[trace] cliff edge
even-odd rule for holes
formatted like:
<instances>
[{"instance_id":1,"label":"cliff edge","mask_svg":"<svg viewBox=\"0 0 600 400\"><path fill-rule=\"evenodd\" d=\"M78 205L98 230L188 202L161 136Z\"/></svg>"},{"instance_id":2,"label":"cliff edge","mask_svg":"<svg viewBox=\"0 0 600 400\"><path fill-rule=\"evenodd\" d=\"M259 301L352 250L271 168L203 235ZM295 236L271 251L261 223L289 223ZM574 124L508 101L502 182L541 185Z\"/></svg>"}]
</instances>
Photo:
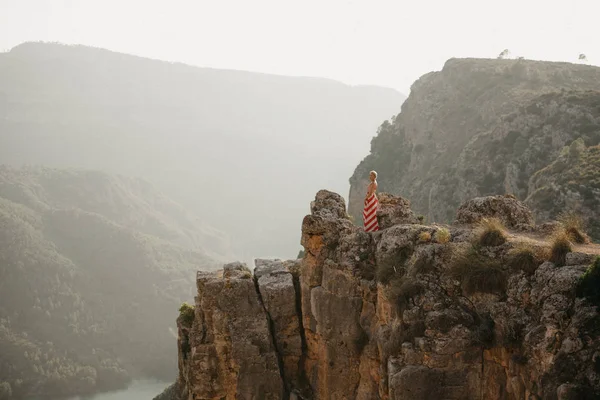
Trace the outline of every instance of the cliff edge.
<instances>
[{"instance_id":1,"label":"cliff edge","mask_svg":"<svg viewBox=\"0 0 600 400\"><path fill-rule=\"evenodd\" d=\"M196 304L178 318L179 377L168 399L396 399L403 400L450 399L597 399L600 394L600 330L598 284L600 246L590 244L574 245L557 229L550 240L544 233L548 226L535 227L528 209L511 195L479 199L462 207L455 226L427 225L405 222L391 225L374 234L365 233L346 217L344 200L335 193L320 190L301 226L305 258L297 261L259 260L253 272L242 264L228 264L218 273L198 272ZM397 207L407 207L406 202L396 200ZM385 212L407 215L409 210Z\"/></svg>"}]
</instances>

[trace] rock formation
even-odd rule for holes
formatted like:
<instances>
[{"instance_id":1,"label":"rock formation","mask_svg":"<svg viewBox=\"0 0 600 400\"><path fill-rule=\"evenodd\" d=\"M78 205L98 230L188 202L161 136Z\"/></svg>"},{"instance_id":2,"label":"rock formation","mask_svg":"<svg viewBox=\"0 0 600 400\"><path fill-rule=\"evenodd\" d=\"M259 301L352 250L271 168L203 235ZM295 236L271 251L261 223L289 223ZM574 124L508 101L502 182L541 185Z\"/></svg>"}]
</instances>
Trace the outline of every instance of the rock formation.
<instances>
[{"instance_id":1,"label":"rock formation","mask_svg":"<svg viewBox=\"0 0 600 400\"><path fill-rule=\"evenodd\" d=\"M360 226L363 198L369 170L377 170L380 190L410 199L416 213L425 215L428 221L452 223L459 206L468 199L484 196L511 194L530 205L538 223L554 219L567 207L580 213L590 226L590 235L600 241L600 223L591 215L600 205L600 188L595 171L600 171L600 159L596 156L600 142L600 68L591 66L521 60L450 59L440 71L426 74L414 83L409 97L396 117L383 123L371 144L370 154L357 167L351 179L349 212Z\"/></svg>"},{"instance_id":2,"label":"rock formation","mask_svg":"<svg viewBox=\"0 0 600 400\"><path fill-rule=\"evenodd\" d=\"M480 221L484 218L497 218L507 227L512 228L532 226L534 221L531 210L513 196L506 195L504 196L492 196L475 198L466 202L458 209L456 222L459 224L473 224Z\"/></svg>"},{"instance_id":3,"label":"rock formation","mask_svg":"<svg viewBox=\"0 0 600 400\"><path fill-rule=\"evenodd\" d=\"M504 399L595 399L600 397L600 321L597 309L597 290L586 280L600 271L590 266L600 249L596 244L577 247L566 256L566 266L554 265L536 252L549 246L542 237L529 233L526 237L509 230L504 244L493 247L481 245L471 226L451 227L414 224L397 224L370 235L353 225L345 213L344 199L334 193L320 190L301 226L305 258L295 262L258 260L253 274L240 264L226 265L220 274L199 272L194 321L186 326L179 318L179 351L180 377L170 393L182 395L161 398L189 400L246 399L391 399L402 400L457 399L497 400ZM531 223L530 215L511 198L480 200L484 203L501 202L503 211L520 210L513 226Z\"/></svg>"}]
</instances>

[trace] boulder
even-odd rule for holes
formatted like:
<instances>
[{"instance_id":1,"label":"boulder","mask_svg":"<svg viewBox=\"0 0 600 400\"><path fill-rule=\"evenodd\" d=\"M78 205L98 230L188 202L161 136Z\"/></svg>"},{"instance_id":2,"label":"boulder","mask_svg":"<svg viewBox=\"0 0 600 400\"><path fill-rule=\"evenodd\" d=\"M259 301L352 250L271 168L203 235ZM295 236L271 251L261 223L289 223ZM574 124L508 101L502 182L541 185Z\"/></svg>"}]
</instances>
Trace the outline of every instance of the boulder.
<instances>
[{"instance_id":1,"label":"boulder","mask_svg":"<svg viewBox=\"0 0 600 400\"><path fill-rule=\"evenodd\" d=\"M414 214L410 207L410 201L401 197L382 192L378 194L379 206L377 213L378 220L380 229L385 229L395 225L404 224L415 224L419 223L419 219Z\"/></svg>"},{"instance_id":2,"label":"boulder","mask_svg":"<svg viewBox=\"0 0 600 400\"><path fill-rule=\"evenodd\" d=\"M478 222L485 218L498 218L508 228L515 229L523 229L533 226L534 222L531 210L523 203L511 195L496 195L498 196L479 197L469 200L462 204L458 210L456 221L457 224L473 224Z\"/></svg>"}]
</instances>

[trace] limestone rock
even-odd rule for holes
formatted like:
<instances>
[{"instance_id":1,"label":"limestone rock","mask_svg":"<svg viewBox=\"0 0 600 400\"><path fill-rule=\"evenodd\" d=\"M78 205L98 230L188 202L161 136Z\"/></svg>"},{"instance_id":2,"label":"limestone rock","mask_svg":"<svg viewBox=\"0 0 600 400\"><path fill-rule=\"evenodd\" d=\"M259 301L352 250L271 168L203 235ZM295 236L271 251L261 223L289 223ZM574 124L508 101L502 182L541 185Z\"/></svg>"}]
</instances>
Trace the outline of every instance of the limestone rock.
<instances>
[{"instance_id":1,"label":"limestone rock","mask_svg":"<svg viewBox=\"0 0 600 400\"><path fill-rule=\"evenodd\" d=\"M473 224L479 222L481 219L494 217L502 221L507 228L516 228L520 226L533 226L533 217L531 211L521 202L512 196L489 196L487 197L479 197L468 201L461 205L457 212L456 222L459 224Z\"/></svg>"},{"instance_id":2,"label":"limestone rock","mask_svg":"<svg viewBox=\"0 0 600 400\"><path fill-rule=\"evenodd\" d=\"M194 324L190 327L179 324L179 386L188 399L340 399L366 400L419 399L493 400L564 399L600 396L600 313L590 300L576 297L576 288L593 254L572 253L566 266L559 267L546 261L532 272L504 265L517 237L496 248L476 248L471 244L472 226L449 227L453 240L442 243L433 240L439 225L397 224L371 235L352 225L344 213L343 198L324 190L318 194L310 213L303 221L302 242L306 250L303 260L257 260L253 278L244 264L236 263L225 266L221 275L199 272ZM485 292L490 267L506 275L506 289L500 293ZM477 265L458 273L454 265L457 255L477 252ZM482 281L477 293L464 292L460 280L465 272ZM599 250L597 246L589 245L585 249Z\"/></svg>"},{"instance_id":3,"label":"limestone rock","mask_svg":"<svg viewBox=\"0 0 600 400\"><path fill-rule=\"evenodd\" d=\"M278 260L256 260L254 273L263 304L270 320L276 348L282 364L284 379L290 391L292 387L298 388L304 383L299 382L302 353L302 345L299 316L297 310L297 296L293 276L282 262Z\"/></svg>"},{"instance_id":4,"label":"limestone rock","mask_svg":"<svg viewBox=\"0 0 600 400\"><path fill-rule=\"evenodd\" d=\"M382 192L378 194L379 208L377 212L377 216L380 228L381 229L385 229L397 224L415 224L420 222L411 210L409 201L401 197Z\"/></svg>"},{"instance_id":5,"label":"limestone rock","mask_svg":"<svg viewBox=\"0 0 600 400\"><path fill-rule=\"evenodd\" d=\"M197 278L198 295L196 299L195 318L192 328L187 332L180 324L179 343L180 357L180 383L187 388L190 398L199 399L281 399L285 391L279 368L278 361L269 326L268 317L262 304L249 270L241 262L224 266L222 274L199 272Z\"/></svg>"}]
</instances>

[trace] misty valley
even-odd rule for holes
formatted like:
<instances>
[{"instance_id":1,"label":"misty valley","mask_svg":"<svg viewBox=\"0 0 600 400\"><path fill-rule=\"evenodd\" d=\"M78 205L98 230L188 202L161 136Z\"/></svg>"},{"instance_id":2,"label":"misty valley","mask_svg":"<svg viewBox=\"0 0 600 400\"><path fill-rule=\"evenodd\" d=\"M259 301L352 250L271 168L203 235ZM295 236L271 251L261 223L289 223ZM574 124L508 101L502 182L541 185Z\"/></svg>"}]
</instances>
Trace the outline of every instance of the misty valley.
<instances>
[{"instance_id":1,"label":"misty valley","mask_svg":"<svg viewBox=\"0 0 600 400\"><path fill-rule=\"evenodd\" d=\"M191 66L84 46L28 41L0 54L0 400L78 400L355 399L600 400L600 67L581 62L535 61L502 53L496 58L451 58L438 71L427 71L412 84L408 97L392 88L345 84L335 80Z\"/></svg>"}]
</instances>

